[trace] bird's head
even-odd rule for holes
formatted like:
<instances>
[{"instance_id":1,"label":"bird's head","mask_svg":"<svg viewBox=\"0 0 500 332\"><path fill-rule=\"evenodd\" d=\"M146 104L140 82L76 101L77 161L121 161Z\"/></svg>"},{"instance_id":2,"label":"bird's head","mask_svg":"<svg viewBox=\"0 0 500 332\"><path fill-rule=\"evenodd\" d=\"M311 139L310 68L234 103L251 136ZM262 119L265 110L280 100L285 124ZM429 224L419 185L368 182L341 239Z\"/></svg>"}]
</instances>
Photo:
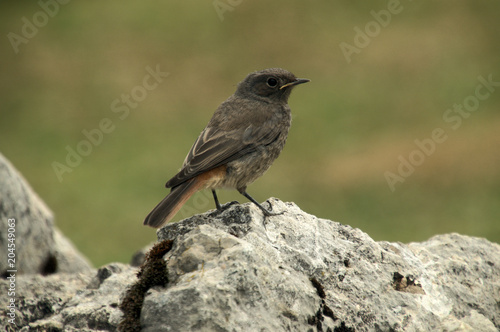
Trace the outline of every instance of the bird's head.
<instances>
[{"instance_id":1,"label":"bird's head","mask_svg":"<svg viewBox=\"0 0 500 332\"><path fill-rule=\"evenodd\" d=\"M287 103L289 97L292 89L296 85L309 82L309 79L296 78L292 73L280 68L271 68L260 71L254 72L248 75L243 81L238 84L236 94L242 97L251 97L270 102L281 102Z\"/></svg>"}]
</instances>

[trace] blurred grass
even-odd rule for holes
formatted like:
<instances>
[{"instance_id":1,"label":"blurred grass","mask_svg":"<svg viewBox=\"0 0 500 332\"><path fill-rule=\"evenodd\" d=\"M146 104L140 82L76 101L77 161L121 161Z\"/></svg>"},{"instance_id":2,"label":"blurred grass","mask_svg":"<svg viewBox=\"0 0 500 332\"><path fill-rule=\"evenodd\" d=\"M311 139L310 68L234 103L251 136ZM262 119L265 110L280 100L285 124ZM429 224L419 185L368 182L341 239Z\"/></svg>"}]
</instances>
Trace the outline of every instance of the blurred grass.
<instances>
[{"instance_id":1,"label":"blurred grass","mask_svg":"<svg viewBox=\"0 0 500 332\"><path fill-rule=\"evenodd\" d=\"M442 119L443 113L475 91L478 75L500 81L498 3L457 1L435 3L401 2L402 9L348 65L339 47L340 42L353 43L355 26L362 28L373 19L369 12L388 8L385 0L359 4L348 1L309 3L299 1L243 2L219 20L212 3L162 3L147 1L136 3L69 2L15 54L6 36L10 32L21 34L22 17L32 18L40 9L36 2L0 3L0 27L4 37L1 44L0 111L0 151L10 159L54 211L58 227L98 266L114 260L127 262L134 251L156 238L154 230L142 227L142 219L168 191L162 185L176 172L193 142L217 106L234 92L235 85L249 72L278 65L313 81L297 89L289 101L295 116L286 149L267 174L248 189L260 202L271 196L297 203L305 212L358 227L377 240L400 241L422 241L437 233L458 232L500 242L500 91L496 91L455 131ZM392 193L384 179L384 171L397 172L399 154L407 157L416 147L413 140L429 138L434 128L443 128L449 137ZM111 118L115 127L81 164L59 182L50 165L55 161L64 163L67 145L73 148L84 138L81 130L97 128L102 118ZM111 102L143 82L147 66L155 68L157 64L170 75L122 120L111 109ZM192 199L174 220L214 208L208 193L199 193ZM245 201L235 191L221 192L221 199Z\"/></svg>"}]
</instances>

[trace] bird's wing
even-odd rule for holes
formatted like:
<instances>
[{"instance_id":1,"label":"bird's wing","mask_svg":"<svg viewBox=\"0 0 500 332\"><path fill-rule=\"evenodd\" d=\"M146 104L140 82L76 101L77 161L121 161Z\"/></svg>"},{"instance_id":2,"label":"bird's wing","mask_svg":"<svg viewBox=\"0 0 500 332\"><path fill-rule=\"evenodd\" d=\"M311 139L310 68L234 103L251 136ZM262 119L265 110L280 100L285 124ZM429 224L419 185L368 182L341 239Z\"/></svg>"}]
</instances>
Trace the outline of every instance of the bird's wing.
<instances>
[{"instance_id":1,"label":"bird's wing","mask_svg":"<svg viewBox=\"0 0 500 332\"><path fill-rule=\"evenodd\" d=\"M264 121L252 121L252 123L242 124L235 128L228 130L213 126L207 126L200 135L193 145L184 162L183 168L172 178L166 184L167 188L174 187L200 174L239 158L273 142L280 136L281 132L280 127L273 124L271 119L261 119Z\"/></svg>"}]
</instances>

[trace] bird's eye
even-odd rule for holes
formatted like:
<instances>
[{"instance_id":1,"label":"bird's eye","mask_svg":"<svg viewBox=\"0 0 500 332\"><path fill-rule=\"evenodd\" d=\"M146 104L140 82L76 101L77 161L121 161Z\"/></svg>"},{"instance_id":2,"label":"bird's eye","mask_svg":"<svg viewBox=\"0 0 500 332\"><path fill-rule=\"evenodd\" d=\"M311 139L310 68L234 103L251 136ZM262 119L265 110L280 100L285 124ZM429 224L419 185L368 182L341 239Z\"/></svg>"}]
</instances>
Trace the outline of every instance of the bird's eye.
<instances>
[{"instance_id":1,"label":"bird's eye","mask_svg":"<svg viewBox=\"0 0 500 332\"><path fill-rule=\"evenodd\" d=\"M268 86L273 88L277 86L278 85L278 81L274 77L270 77L269 79L268 77L267 84Z\"/></svg>"}]
</instances>

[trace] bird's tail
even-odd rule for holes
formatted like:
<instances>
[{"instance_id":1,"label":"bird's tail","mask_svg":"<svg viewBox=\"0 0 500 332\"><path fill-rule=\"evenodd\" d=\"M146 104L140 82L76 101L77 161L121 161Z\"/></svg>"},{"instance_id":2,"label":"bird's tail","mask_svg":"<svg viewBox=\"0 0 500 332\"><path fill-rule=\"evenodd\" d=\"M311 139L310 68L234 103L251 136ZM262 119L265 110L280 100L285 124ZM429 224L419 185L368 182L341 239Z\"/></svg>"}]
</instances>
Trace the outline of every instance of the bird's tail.
<instances>
[{"instance_id":1,"label":"bird's tail","mask_svg":"<svg viewBox=\"0 0 500 332\"><path fill-rule=\"evenodd\" d=\"M159 228L171 220L190 197L203 186L203 182L196 178L194 178L173 188L169 194L152 210L144 220L144 224L155 228Z\"/></svg>"}]
</instances>

